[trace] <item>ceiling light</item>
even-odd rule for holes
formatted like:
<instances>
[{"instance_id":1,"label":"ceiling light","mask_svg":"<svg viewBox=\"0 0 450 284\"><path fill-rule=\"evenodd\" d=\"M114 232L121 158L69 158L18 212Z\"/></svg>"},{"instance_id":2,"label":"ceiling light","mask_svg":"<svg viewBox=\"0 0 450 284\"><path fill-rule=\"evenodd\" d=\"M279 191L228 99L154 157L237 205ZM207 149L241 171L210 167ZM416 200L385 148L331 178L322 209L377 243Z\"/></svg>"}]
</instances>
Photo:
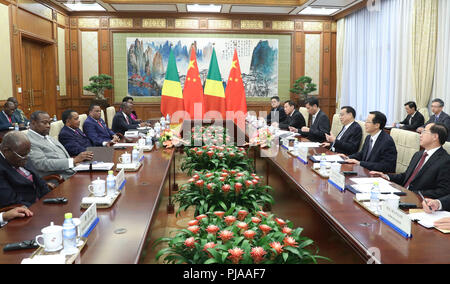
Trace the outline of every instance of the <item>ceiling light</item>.
<instances>
[{"instance_id":1,"label":"ceiling light","mask_svg":"<svg viewBox=\"0 0 450 284\"><path fill-rule=\"evenodd\" d=\"M308 7L298 13L300 15L331 15L340 10L341 9L335 8L316 8Z\"/></svg>"},{"instance_id":2,"label":"ceiling light","mask_svg":"<svg viewBox=\"0 0 450 284\"><path fill-rule=\"evenodd\" d=\"M64 5L73 11L107 11L102 6L97 3L85 4L87 3L63 3Z\"/></svg>"},{"instance_id":3,"label":"ceiling light","mask_svg":"<svg viewBox=\"0 0 450 284\"><path fill-rule=\"evenodd\" d=\"M205 12L216 13L220 13L222 8L222 5L212 5L214 4L206 5L192 4L188 4L187 7L187 11L190 12Z\"/></svg>"}]
</instances>

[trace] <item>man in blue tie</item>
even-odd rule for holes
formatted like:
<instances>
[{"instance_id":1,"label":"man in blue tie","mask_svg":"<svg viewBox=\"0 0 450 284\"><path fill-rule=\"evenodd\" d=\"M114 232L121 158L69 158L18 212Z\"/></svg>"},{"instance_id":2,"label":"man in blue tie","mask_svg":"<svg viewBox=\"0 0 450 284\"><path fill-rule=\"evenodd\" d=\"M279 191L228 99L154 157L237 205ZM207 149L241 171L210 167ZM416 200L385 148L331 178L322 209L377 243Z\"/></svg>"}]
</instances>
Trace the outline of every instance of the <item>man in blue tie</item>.
<instances>
[{"instance_id":1,"label":"man in blue tie","mask_svg":"<svg viewBox=\"0 0 450 284\"><path fill-rule=\"evenodd\" d=\"M391 136L384 131L383 130L386 124L387 118L383 113L376 111L370 113L365 123L366 132L369 134L366 138L364 145L361 151L348 157L349 159L345 161L350 164L356 164L373 171L392 173L396 171L397 152L395 144ZM340 154L341 157L348 158L344 155Z\"/></svg>"},{"instance_id":2,"label":"man in blue tie","mask_svg":"<svg viewBox=\"0 0 450 284\"><path fill-rule=\"evenodd\" d=\"M101 109L100 105L93 103L89 108L89 115L85 122L83 126L83 130L84 132L92 142L94 146L110 146L118 142L120 138L111 130L107 126L105 122L101 117Z\"/></svg>"},{"instance_id":3,"label":"man in blue tie","mask_svg":"<svg viewBox=\"0 0 450 284\"><path fill-rule=\"evenodd\" d=\"M417 129L417 133L421 133L425 130L425 126L431 123L440 123L444 124L447 128L448 129L450 129L450 116L446 113L443 111L444 105L445 106L444 102L440 99L434 99L432 102L431 109L433 113L426 125ZM450 143L450 132L447 141L449 141Z\"/></svg>"},{"instance_id":4,"label":"man in blue tie","mask_svg":"<svg viewBox=\"0 0 450 284\"><path fill-rule=\"evenodd\" d=\"M67 110L62 113L62 120L65 126L62 128L58 138L61 143L66 149L70 156L76 156L81 153L86 151L88 147L93 147L92 143L90 140L80 128L80 123L79 116L77 112L73 110Z\"/></svg>"}]
</instances>

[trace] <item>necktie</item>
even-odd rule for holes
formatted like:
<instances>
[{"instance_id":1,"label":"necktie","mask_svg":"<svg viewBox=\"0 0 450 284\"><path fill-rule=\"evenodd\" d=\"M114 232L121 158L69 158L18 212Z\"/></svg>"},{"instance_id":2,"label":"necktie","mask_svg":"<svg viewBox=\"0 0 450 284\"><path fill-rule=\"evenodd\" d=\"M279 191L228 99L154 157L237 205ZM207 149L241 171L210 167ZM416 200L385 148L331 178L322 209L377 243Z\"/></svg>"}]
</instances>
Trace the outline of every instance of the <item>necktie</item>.
<instances>
[{"instance_id":1,"label":"necktie","mask_svg":"<svg viewBox=\"0 0 450 284\"><path fill-rule=\"evenodd\" d=\"M331 150L334 151L335 151L335 148L334 148L336 141L341 139L344 134L346 130L346 127L344 127L339 134L336 139L333 143L331 147Z\"/></svg>"},{"instance_id":2,"label":"necktie","mask_svg":"<svg viewBox=\"0 0 450 284\"><path fill-rule=\"evenodd\" d=\"M98 124L103 128L104 128L100 121L101 120L97 120Z\"/></svg>"},{"instance_id":3,"label":"necktie","mask_svg":"<svg viewBox=\"0 0 450 284\"><path fill-rule=\"evenodd\" d=\"M438 116L435 116L435 121L437 124L439 117Z\"/></svg>"},{"instance_id":4,"label":"necktie","mask_svg":"<svg viewBox=\"0 0 450 284\"><path fill-rule=\"evenodd\" d=\"M411 183L419 172L423 166L425 162L425 160L428 155L425 151L420 161L415 170L405 185L405 189L406 188L408 189Z\"/></svg>"},{"instance_id":5,"label":"necktie","mask_svg":"<svg viewBox=\"0 0 450 284\"><path fill-rule=\"evenodd\" d=\"M30 181L33 182L33 177L31 173L24 169L20 168L16 168L16 171L24 177Z\"/></svg>"},{"instance_id":6,"label":"necktie","mask_svg":"<svg viewBox=\"0 0 450 284\"><path fill-rule=\"evenodd\" d=\"M371 152L373 148L373 138L370 138L369 143L369 147L367 155L365 161L368 161L371 154Z\"/></svg>"},{"instance_id":7,"label":"necktie","mask_svg":"<svg viewBox=\"0 0 450 284\"><path fill-rule=\"evenodd\" d=\"M131 124L129 122L129 120L127 116L126 114L125 117L127 124Z\"/></svg>"}]
</instances>

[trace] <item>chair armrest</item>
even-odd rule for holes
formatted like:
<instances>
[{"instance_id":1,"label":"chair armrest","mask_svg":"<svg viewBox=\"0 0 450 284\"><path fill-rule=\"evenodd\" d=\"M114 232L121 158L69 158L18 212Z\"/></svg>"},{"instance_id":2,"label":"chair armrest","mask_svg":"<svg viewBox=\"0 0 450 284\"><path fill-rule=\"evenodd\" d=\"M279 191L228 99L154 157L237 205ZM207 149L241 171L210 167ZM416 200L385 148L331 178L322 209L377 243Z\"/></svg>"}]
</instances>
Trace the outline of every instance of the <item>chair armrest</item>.
<instances>
[{"instance_id":1,"label":"chair armrest","mask_svg":"<svg viewBox=\"0 0 450 284\"><path fill-rule=\"evenodd\" d=\"M50 176L46 176L42 177L43 180L49 182L47 181L55 180L59 183L57 184L62 184L65 180L61 177L63 176L57 175L48 175Z\"/></svg>"}]
</instances>

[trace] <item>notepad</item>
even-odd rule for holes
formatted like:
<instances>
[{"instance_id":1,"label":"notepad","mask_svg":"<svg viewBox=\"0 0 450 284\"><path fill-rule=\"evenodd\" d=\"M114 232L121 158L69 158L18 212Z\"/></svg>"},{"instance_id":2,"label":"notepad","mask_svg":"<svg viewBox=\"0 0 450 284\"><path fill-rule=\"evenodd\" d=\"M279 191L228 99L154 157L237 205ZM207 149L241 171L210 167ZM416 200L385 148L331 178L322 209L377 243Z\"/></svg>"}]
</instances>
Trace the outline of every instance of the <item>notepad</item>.
<instances>
[{"instance_id":1,"label":"notepad","mask_svg":"<svg viewBox=\"0 0 450 284\"><path fill-rule=\"evenodd\" d=\"M358 184L373 184L374 182L378 182L381 187L382 184L386 184L389 185L390 183L390 182L382 178L351 178L350 180L355 183Z\"/></svg>"},{"instance_id":2,"label":"notepad","mask_svg":"<svg viewBox=\"0 0 450 284\"><path fill-rule=\"evenodd\" d=\"M107 171L111 170L114 166L114 163L105 163L99 162L101 163L93 163L92 166L92 170L97 171ZM90 165L88 164L80 164L73 169L78 172L83 171L89 171L90 169Z\"/></svg>"},{"instance_id":3,"label":"notepad","mask_svg":"<svg viewBox=\"0 0 450 284\"><path fill-rule=\"evenodd\" d=\"M417 213L413 213L409 214L410 219L414 221L418 221L418 223L426 228L434 228L434 223L439 220L445 218L449 218L450 216L450 212L444 211L438 211L431 214L425 213L426 212ZM450 233L450 231L442 230L437 229L440 231L444 233Z\"/></svg>"},{"instance_id":4,"label":"notepad","mask_svg":"<svg viewBox=\"0 0 450 284\"><path fill-rule=\"evenodd\" d=\"M338 155L330 155L322 156L316 155L318 156L313 156L314 160L319 161L321 161L322 158L325 158L325 161L328 162L342 162L344 161L343 158Z\"/></svg>"},{"instance_id":5,"label":"notepad","mask_svg":"<svg viewBox=\"0 0 450 284\"><path fill-rule=\"evenodd\" d=\"M390 184L386 183L380 183L379 185L380 193L385 194L390 193L394 193L401 192L401 191L391 186ZM370 193L373 185L373 183L370 183L366 184L356 184L351 186L356 190L361 193Z\"/></svg>"}]
</instances>

